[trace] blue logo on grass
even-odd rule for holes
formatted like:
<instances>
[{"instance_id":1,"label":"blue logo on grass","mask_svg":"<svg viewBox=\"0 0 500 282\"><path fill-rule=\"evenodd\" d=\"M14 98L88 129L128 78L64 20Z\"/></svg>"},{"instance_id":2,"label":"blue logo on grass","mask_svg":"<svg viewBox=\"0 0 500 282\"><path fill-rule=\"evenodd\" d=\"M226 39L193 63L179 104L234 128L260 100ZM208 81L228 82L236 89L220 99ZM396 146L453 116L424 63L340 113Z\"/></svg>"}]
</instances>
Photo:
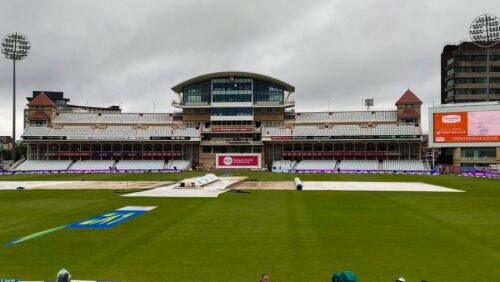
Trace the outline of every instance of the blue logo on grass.
<instances>
[{"instance_id":1,"label":"blue logo on grass","mask_svg":"<svg viewBox=\"0 0 500 282\"><path fill-rule=\"evenodd\" d=\"M129 220L137 216L150 210L155 207L127 207L99 215L80 221L67 225L66 228L75 229L97 229L110 228Z\"/></svg>"},{"instance_id":2,"label":"blue logo on grass","mask_svg":"<svg viewBox=\"0 0 500 282\"><path fill-rule=\"evenodd\" d=\"M155 206L127 206L107 213L92 217L88 219L46 230L22 237L16 239L6 244L7 246L11 246L25 241L45 235L64 229L68 228L73 229L97 229L110 228L146 212L156 208ZM16 280L8 280L0 278L0 282L9 281L18 281Z\"/></svg>"},{"instance_id":3,"label":"blue logo on grass","mask_svg":"<svg viewBox=\"0 0 500 282\"><path fill-rule=\"evenodd\" d=\"M81 221L70 224L65 228L70 228L74 229L78 228L93 229L110 228L116 225L126 221L134 217L144 213L144 211L114 211L100 215Z\"/></svg>"}]
</instances>

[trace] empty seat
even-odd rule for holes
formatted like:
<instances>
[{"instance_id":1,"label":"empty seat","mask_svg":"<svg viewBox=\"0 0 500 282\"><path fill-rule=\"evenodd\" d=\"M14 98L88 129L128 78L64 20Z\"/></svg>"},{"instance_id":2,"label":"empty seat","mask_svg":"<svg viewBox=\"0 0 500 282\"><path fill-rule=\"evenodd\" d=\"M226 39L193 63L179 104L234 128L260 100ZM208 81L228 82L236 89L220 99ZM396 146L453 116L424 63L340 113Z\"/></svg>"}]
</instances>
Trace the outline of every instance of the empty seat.
<instances>
[{"instance_id":1,"label":"empty seat","mask_svg":"<svg viewBox=\"0 0 500 282\"><path fill-rule=\"evenodd\" d=\"M26 160L14 169L16 171L34 171L55 170L65 170L69 167L72 162L71 160Z\"/></svg>"},{"instance_id":2,"label":"empty seat","mask_svg":"<svg viewBox=\"0 0 500 282\"><path fill-rule=\"evenodd\" d=\"M70 169L71 170L110 170L113 166L115 161L111 160L85 160L81 161L77 161Z\"/></svg>"},{"instance_id":3,"label":"empty seat","mask_svg":"<svg viewBox=\"0 0 500 282\"><path fill-rule=\"evenodd\" d=\"M346 112L300 112L296 113L295 123L317 123L328 122L332 123L359 122L374 122L391 121L393 122L397 120L397 111L348 111Z\"/></svg>"},{"instance_id":4,"label":"empty seat","mask_svg":"<svg viewBox=\"0 0 500 282\"><path fill-rule=\"evenodd\" d=\"M189 167L191 162L186 160L169 160L166 165L166 169L183 171L188 170Z\"/></svg>"},{"instance_id":5,"label":"empty seat","mask_svg":"<svg viewBox=\"0 0 500 282\"><path fill-rule=\"evenodd\" d=\"M339 168L342 170L377 170L380 168L378 167L379 163L378 160L342 160L340 163Z\"/></svg>"},{"instance_id":6,"label":"empty seat","mask_svg":"<svg viewBox=\"0 0 500 282\"><path fill-rule=\"evenodd\" d=\"M420 160L387 160L383 162L383 168L384 170L393 171L424 171L426 170L422 161Z\"/></svg>"},{"instance_id":7,"label":"empty seat","mask_svg":"<svg viewBox=\"0 0 500 282\"><path fill-rule=\"evenodd\" d=\"M295 165L294 170L298 171L305 170L335 170L336 162L336 160L302 160Z\"/></svg>"},{"instance_id":8,"label":"empty seat","mask_svg":"<svg viewBox=\"0 0 500 282\"><path fill-rule=\"evenodd\" d=\"M117 163L116 168L118 170L161 170L164 168L165 162L164 160L121 160Z\"/></svg>"},{"instance_id":9,"label":"empty seat","mask_svg":"<svg viewBox=\"0 0 500 282\"><path fill-rule=\"evenodd\" d=\"M283 172L287 173L288 172L295 166L296 162L297 161L285 160L277 160L273 162L272 167L272 172Z\"/></svg>"}]
</instances>

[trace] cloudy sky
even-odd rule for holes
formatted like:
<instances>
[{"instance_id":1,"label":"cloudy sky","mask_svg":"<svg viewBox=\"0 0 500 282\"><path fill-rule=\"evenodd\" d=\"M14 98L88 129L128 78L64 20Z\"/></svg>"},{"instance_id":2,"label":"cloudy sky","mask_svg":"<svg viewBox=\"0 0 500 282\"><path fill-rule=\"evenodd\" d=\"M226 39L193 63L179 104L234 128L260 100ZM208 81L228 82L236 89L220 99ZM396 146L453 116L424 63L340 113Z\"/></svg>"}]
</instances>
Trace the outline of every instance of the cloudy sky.
<instances>
[{"instance_id":1,"label":"cloudy sky","mask_svg":"<svg viewBox=\"0 0 500 282\"><path fill-rule=\"evenodd\" d=\"M97 106L122 105L126 112L152 112L156 102L156 112L173 112L170 102L177 96L169 89L174 85L191 77L210 72L230 70L250 71L270 75L296 86L295 99L298 111L326 111L330 99L330 110L361 110L363 98L375 98L375 109L393 109L395 100L409 87L424 101L424 109L440 101L440 54L444 45L468 38L468 29L472 20L480 14L489 13L500 15L500 0L403 1L399 0L355 1L313 0L238 1L234 0L130 1L119 0L47 1L3 0L0 12L0 37L12 32L21 32L30 38L32 49L29 57L17 64L17 83L18 137L22 131L22 110L33 90L63 91L73 104L87 104ZM12 62L2 58L0 62L0 135L10 135L12 123Z\"/></svg>"}]
</instances>

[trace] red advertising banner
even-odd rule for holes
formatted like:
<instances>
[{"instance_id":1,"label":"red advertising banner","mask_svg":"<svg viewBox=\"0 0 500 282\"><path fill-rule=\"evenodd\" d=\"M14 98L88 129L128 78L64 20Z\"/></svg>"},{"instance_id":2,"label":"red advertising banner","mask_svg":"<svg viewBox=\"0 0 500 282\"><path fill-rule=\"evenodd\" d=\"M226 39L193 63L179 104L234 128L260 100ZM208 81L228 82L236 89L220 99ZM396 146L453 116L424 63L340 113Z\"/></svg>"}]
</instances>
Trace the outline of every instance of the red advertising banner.
<instances>
[{"instance_id":1,"label":"red advertising banner","mask_svg":"<svg viewBox=\"0 0 500 282\"><path fill-rule=\"evenodd\" d=\"M46 154L49 156L109 156L113 155L115 156L138 157L142 156L147 157L163 157L178 156L182 156L182 152L178 151L160 151L138 152L112 152L110 151L106 152L84 151L59 151L57 152L50 152Z\"/></svg>"},{"instance_id":2,"label":"red advertising banner","mask_svg":"<svg viewBox=\"0 0 500 282\"><path fill-rule=\"evenodd\" d=\"M254 130L254 128L250 127L213 127L212 130L212 132L253 132Z\"/></svg>"},{"instance_id":3,"label":"red advertising banner","mask_svg":"<svg viewBox=\"0 0 500 282\"><path fill-rule=\"evenodd\" d=\"M283 157L284 156L323 156L329 157L331 156L336 157L353 156L362 157L369 156L382 157L386 154L385 153L384 151L362 151L358 152L346 151L328 151L322 152L318 151L308 152L301 151L297 151L295 152L282 152Z\"/></svg>"},{"instance_id":4,"label":"red advertising banner","mask_svg":"<svg viewBox=\"0 0 500 282\"><path fill-rule=\"evenodd\" d=\"M293 138L290 136L271 136L271 140L290 140Z\"/></svg>"},{"instance_id":5,"label":"red advertising banner","mask_svg":"<svg viewBox=\"0 0 500 282\"><path fill-rule=\"evenodd\" d=\"M176 152L158 151L154 151L152 152L144 152L143 151L142 156L147 157L155 157L176 156L182 156L182 152Z\"/></svg>"},{"instance_id":6,"label":"red advertising banner","mask_svg":"<svg viewBox=\"0 0 500 282\"><path fill-rule=\"evenodd\" d=\"M434 113L433 117L434 135L434 143L459 143L482 142L500 142L500 111L478 111L476 112L454 112Z\"/></svg>"},{"instance_id":7,"label":"red advertising banner","mask_svg":"<svg viewBox=\"0 0 500 282\"><path fill-rule=\"evenodd\" d=\"M216 154L216 168L238 168L257 169L261 168L261 154L233 154L227 153L229 154Z\"/></svg>"}]
</instances>

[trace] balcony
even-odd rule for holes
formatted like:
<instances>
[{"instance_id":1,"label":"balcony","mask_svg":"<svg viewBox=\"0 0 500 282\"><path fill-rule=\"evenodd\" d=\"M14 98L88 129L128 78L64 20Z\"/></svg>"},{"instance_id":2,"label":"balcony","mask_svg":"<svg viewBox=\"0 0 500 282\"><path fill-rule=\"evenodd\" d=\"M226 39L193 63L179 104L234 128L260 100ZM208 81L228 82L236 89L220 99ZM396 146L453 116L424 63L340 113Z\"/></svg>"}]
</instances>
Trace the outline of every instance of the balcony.
<instances>
[{"instance_id":1,"label":"balcony","mask_svg":"<svg viewBox=\"0 0 500 282\"><path fill-rule=\"evenodd\" d=\"M295 104L294 100L290 100L286 101L254 101L253 105L256 107L291 107L295 106Z\"/></svg>"},{"instance_id":2,"label":"balcony","mask_svg":"<svg viewBox=\"0 0 500 282\"><path fill-rule=\"evenodd\" d=\"M263 145L263 142L261 141L251 141L253 140L248 141L242 140L238 141L230 140L210 140L208 141L201 141L201 145L203 146L214 145L219 145L223 146L232 145L253 145L258 146Z\"/></svg>"},{"instance_id":3,"label":"balcony","mask_svg":"<svg viewBox=\"0 0 500 282\"><path fill-rule=\"evenodd\" d=\"M236 126L230 125L232 126L213 126L209 128L204 128L201 130L205 133L257 133L261 132L261 128L251 127L253 126L235 125Z\"/></svg>"},{"instance_id":4,"label":"balcony","mask_svg":"<svg viewBox=\"0 0 500 282\"><path fill-rule=\"evenodd\" d=\"M205 108L210 107L210 103L208 102L179 102L181 101L172 100L171 106L172 105L173 107L182 108Z\"/></svg>"}]
</instances>

